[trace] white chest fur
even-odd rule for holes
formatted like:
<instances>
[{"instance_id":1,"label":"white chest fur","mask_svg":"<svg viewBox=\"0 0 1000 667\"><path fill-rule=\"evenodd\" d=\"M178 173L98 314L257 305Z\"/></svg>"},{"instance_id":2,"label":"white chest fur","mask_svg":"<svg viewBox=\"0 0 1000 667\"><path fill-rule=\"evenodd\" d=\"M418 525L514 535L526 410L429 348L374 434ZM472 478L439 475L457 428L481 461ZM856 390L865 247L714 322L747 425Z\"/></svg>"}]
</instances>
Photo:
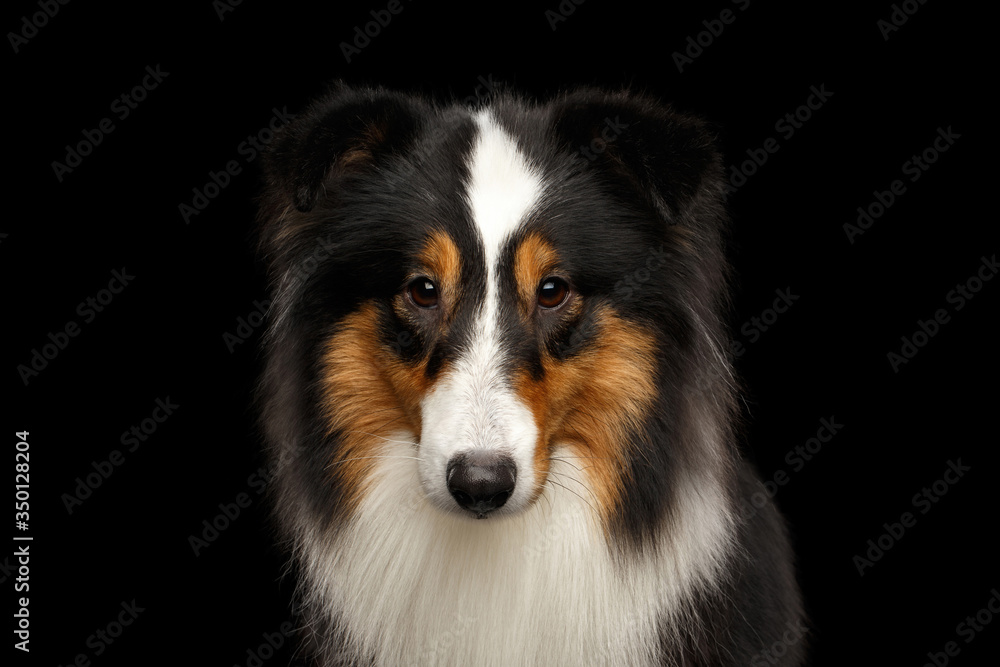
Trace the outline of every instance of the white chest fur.
<instances>
[{"instance_id":1,"label":"white chest fur","mask_svg":"<svg viewBox=\"0 0 1000 667\"><path fill-rule=\"evenodd\" d=\"M306 580L311 601L339 616L354 644L375 657L378 665L456 665L486 667L493 665L652 665L662 626L684 621L683 602L695 588L713 580L727 550L728 518L721 496L694 485L690 505L653 555L613 560L587 497L585 478L570 464L554 460L553 471L561 486L549 484L534 506L514 517L477 521L446 513L428 503L420 489L412 447L403 442L387 444L368 492L351 526L331 541L314 535L307 546Z\"/></svg>"}]
</instances>

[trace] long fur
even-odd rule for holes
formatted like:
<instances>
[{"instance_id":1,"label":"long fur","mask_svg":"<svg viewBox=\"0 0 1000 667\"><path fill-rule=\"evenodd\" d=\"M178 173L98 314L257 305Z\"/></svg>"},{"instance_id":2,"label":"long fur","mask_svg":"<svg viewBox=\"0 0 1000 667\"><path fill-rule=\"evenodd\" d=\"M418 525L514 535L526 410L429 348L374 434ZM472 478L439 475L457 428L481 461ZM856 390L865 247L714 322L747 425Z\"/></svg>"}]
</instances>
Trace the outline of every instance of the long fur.
<instances>
[{"instance_id":1,"label":"long fur","mask_svg":"<svg viewBox=\"0 0 1000 667\"><path fill-rule=\"evenodd\" d=\"M260 238L274 293L261 389L262 417L275 474L274 515L299 584L308 649L319 665L798 665L803 661L802 611L785 524L773 507L744 511L760 483L738 451L737 389L727 353L728 272L722 167L710 126L642 95L578 89L540 105L506 94L479 108L437 104L413 95L337 84L277 136L266 157ZM518 481L506 504L481 521L457 505L448 490L447 464L467 451L500 452L516 464ZM535 306L536 284L553 274L570 285L566 304L552 310ZM439 308L421 308L406 297L407 286L416 276L433 278L442 296Z\"/></svg>"}]
</instances>

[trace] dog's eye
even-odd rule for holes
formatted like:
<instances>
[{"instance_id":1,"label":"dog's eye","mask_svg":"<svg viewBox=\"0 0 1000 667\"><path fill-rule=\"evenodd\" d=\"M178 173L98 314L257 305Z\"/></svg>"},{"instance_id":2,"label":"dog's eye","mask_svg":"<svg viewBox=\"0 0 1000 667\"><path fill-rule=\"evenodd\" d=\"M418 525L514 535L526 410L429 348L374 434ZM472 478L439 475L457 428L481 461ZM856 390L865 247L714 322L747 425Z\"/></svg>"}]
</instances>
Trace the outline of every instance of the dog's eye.
<instances>
[{"instance_id":1,"label":"dog's eye","mask_svg":"<svg viewBox=\"0 0 1000 667\"><path fill-rule=\"evenodd\" d=\"M414 280L408 286L407 291L414 304L422 308L433 308L438 305L439 295L436 285L428 278L421 277Z\"/></svg>"},{"instance_id":2,"label":"dog's eye","mask_svg":"<svg viewBox=\"0 0 1000 667\"><path fill-rule=\"evenodd\" d=\"M544 309L552 309L557 308L564 303L569 293L569 287L565 281L556 277L551 277L543 280L540 285L538 290L537 301L539 306Z\"/></svg>"}]
</instances>

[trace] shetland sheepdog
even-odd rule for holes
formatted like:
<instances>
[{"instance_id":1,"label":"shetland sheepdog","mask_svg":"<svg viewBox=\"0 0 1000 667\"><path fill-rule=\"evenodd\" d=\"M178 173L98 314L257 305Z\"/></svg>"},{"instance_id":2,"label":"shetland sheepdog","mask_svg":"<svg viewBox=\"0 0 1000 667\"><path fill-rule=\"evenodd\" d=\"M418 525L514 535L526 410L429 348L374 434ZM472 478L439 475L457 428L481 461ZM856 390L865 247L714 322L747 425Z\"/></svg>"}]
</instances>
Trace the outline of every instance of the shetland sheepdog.
<instances>
[{"instance_id":1,"label":"shetland sheepdog","mask_svg":"<svg viewBox=\"0 0 1000 667\"><path fill-rule=\"evenodd\" d=\"M274 514L297 584L306 649L318 665L621 666L799 665L804 655L802 610L786 528L777 510L744 502L761 484L739 452L739 413L725 322L729 305L723 168L711 126L642 94L582 89L539 103L507 93L471 108L391 91L335 84L274 138L264 161L264 190L260 198L260 237L272 291L260 409L273 470Z\"/></svg>"}]
</instances>

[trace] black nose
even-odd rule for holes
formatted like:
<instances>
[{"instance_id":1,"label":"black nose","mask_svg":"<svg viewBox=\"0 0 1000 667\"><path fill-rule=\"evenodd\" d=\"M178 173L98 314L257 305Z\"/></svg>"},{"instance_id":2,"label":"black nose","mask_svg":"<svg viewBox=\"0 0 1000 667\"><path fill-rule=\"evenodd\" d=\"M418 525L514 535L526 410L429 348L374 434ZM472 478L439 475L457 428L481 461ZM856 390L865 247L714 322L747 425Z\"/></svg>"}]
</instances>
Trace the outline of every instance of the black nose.
<instances>
[{"instance_id":1,"label":"black nose","mask_svg":"<svg viewBox=\"0 0 1000 667\"><path fill-rule=\"evenodd\" d=\"M474 451L454 457L448 464L446 479L449 491L461 507L473 512L481 519L486 517L488 513L503 506L515 488L516 467L513 460L508 456L489 452Z\"/></svg>"}]
</instances>

